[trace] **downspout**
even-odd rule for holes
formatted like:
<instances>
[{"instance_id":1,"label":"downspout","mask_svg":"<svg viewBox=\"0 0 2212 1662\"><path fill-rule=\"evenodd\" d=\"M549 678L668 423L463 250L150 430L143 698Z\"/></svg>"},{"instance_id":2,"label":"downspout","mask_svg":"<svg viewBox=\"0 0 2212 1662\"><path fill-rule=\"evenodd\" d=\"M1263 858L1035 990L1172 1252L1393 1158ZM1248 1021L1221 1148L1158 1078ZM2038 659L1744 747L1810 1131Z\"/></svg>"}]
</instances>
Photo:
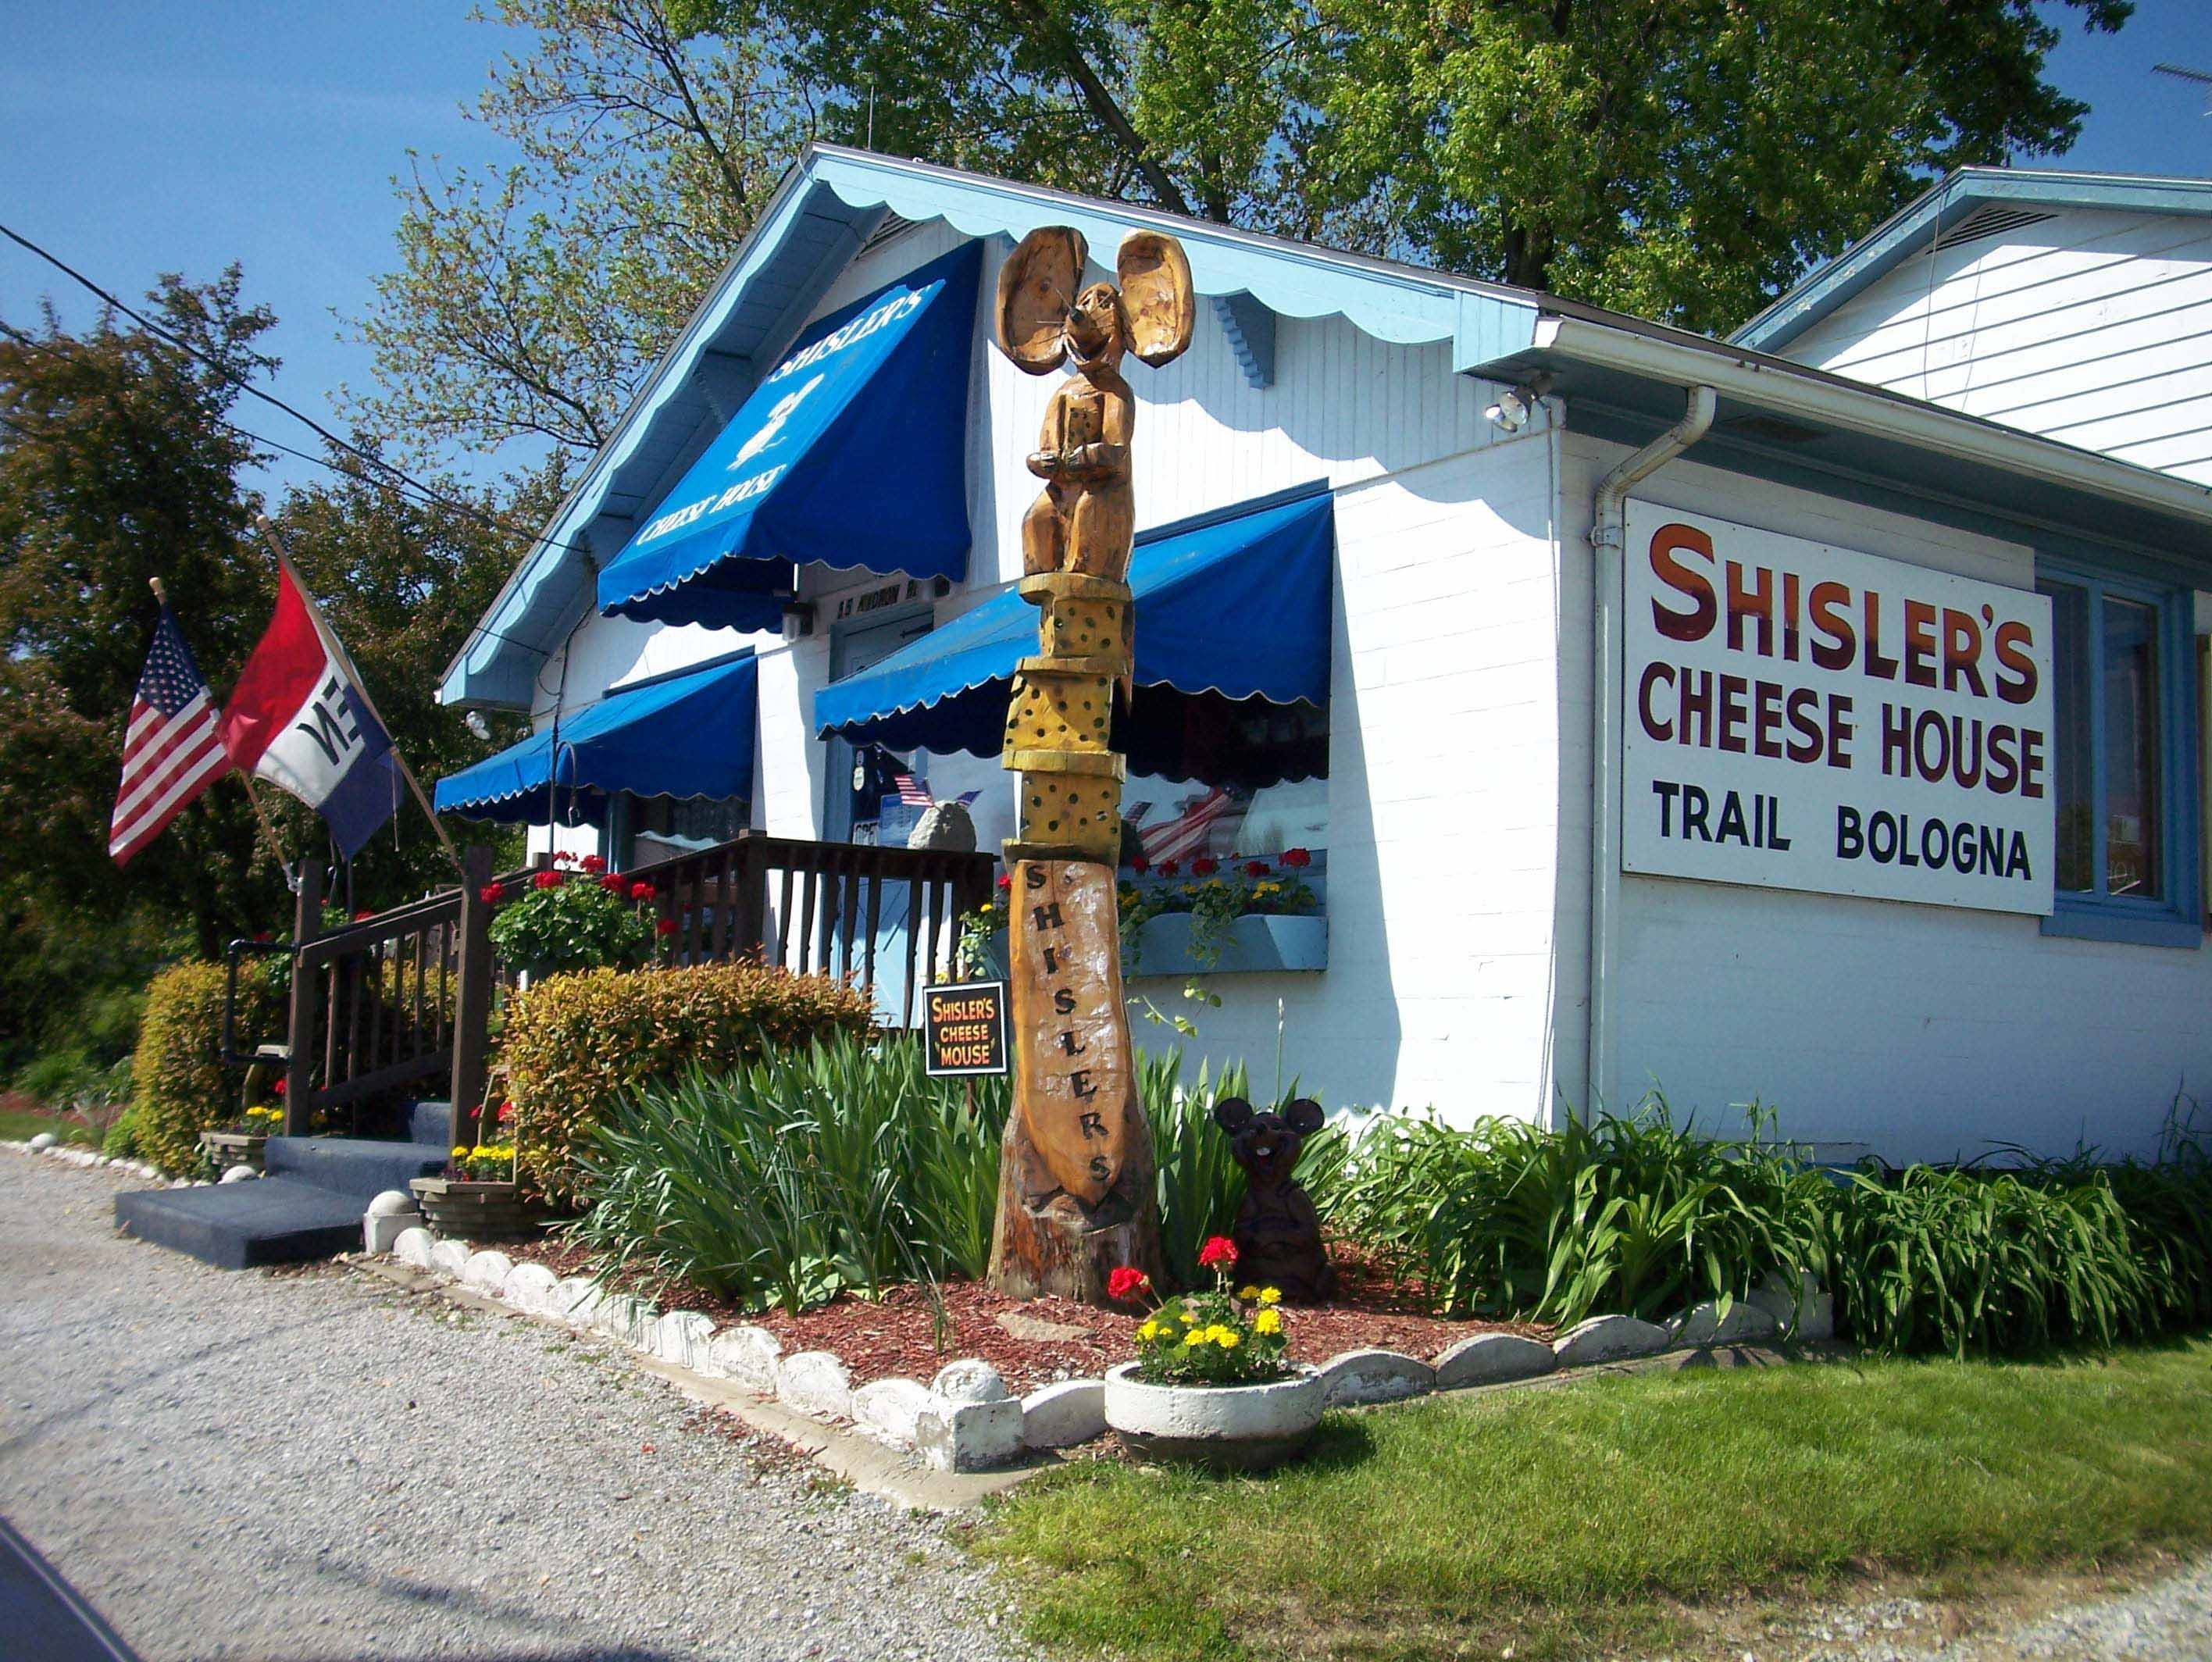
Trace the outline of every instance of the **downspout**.
<instances>
[{"instance_id":1,"label":"downspout","mask_svg":"<svg viewBox=\"0 0 2212 1662\"><path fill-rule=\"evenodd\" d=\"M1626 499L1629 492L1703 438L1711 427L1717 399L1711 385L1688 388L1685 414L1672 428L1608 472L1595 490L1589 541L1594 551L1595 686L1592 719L1592 815L1587 1053L1583 1113L1613 1106L1613 998L1620 878L1620 862L1622 808L1618 781L1623 668L1622 649L1623 568Z\"/></svg>"}]
</instances>

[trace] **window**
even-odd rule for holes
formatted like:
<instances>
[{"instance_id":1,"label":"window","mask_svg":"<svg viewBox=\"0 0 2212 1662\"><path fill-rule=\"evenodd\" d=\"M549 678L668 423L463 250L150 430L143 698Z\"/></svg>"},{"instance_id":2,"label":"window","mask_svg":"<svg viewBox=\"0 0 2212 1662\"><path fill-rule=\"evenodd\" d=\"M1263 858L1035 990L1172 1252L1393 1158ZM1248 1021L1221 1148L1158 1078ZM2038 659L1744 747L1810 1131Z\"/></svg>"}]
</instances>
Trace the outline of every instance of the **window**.
<instances>
[{"instance_id":1,"label":"window","mask_svg":"<svg viewBox=\"0 0 2212 1662\"><path fill-rule=\"evenodd\" d=\"M2051 601L2054 726L2051 747L2056 829L2055 910L2045 932L2192 947L2199 943L2194 829L2195 797L2188 687L2191 628L2186 593L2071 573L2047 575L2037 585Z\"/></svg>"},{"instance_id":2,"label":"window","mask_svg":"<svg viewBox=\"0 0 2212 1662\"><path fill-rule=\"evenodd\" d=\"M617 851L617 869L627 870L734 840L749 827L749 804L744 798L678 798L663 796L643 798L626 792L619 798L613 841Z\"/></svg>"}]
</instances>

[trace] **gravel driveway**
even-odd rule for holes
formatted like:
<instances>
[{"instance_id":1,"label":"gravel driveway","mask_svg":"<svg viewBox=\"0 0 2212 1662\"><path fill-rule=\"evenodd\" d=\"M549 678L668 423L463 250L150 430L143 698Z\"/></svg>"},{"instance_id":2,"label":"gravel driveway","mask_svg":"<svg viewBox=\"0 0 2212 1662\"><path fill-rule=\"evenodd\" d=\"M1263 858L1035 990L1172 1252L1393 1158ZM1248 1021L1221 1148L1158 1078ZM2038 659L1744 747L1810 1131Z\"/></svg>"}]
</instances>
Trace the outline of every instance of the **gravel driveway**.
<instances>
[{"instance_id":1,"label":"gravel driveway","mask_svg":"<svg viewBox=\"0 0 2212 1662\"><path fill-rule=\"evenodd\" d=\"M475 1662L541 1659L994 1658L1015 1653L988 1582L932 1523L827 1484L817 1470L703 1427L694 1407L594 1338L574 1338L535 1323L465 1313L357 1274L224 1272L112 1233L109 1175L0 1151L0 1509L145 1658L325 1662L465 1657Z\"/></svg>"}]
</instances>

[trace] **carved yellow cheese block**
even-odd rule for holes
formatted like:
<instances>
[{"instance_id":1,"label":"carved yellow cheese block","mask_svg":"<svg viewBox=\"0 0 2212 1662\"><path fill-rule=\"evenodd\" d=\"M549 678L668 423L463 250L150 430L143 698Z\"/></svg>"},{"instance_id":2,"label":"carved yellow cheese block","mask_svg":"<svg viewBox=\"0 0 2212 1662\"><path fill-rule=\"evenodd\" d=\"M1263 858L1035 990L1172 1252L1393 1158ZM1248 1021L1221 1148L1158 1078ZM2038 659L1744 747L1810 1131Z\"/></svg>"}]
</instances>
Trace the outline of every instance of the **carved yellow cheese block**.
<instances>
[{"instance_id":1,"label":"carved yellow cheese block","mask_svg":"<svg viewBox=\"0 0 2212 1662\"><path fill-rule=\"evenodd\" d=\"M1023 860L1013 866L1009 931L1017 1107L1024 1127L1055 1183L1087 1205L1097 1205L1115 1186L1127 1153L1133 1077L1122 1002L1114 870L1107 865L1088 861Z\"/></svg>"}]
</instances>

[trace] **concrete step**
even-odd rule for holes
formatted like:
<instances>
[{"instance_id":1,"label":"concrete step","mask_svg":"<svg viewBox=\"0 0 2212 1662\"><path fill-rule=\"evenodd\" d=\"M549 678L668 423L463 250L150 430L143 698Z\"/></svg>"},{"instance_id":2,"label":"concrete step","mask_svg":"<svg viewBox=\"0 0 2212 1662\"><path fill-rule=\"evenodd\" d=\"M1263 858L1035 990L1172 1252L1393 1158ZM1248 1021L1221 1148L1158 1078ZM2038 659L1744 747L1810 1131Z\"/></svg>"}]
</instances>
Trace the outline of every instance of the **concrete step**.
<instances>
[{"instance_id":1,"label":"concrete step","mask_svg":"<svg viewBox=\"0 0 2212 1662\"><path fill-rule=\"evenodd\" d=\"M444 1168L449 1151L445 1144L326 1137L270 1137L265 1145L262 1160L269 1179L280 1178L328 1192L351 1201L356 1222L370 1199L386 1190L406 1191L411 1178L436 1175Z\"/></svg>"},{"instance_id":2,"label":"concrete step","mask_svg":"<svg viewBox=\"0 0 2212 1662\"><path fill-rule=\"evenodd\" d=\"M435 1146L442 1152L452 1146L453 1112L451 1102L441 1101L422 1101L410 1105L408 1135L411 1141Z\"/></svg>"},{"instance_id":3,"label":"concrete step","mask_svg":"<svg viewBox=\"0 0 2212 1662\"><path fill-rule=\"evenodd\" d=\"M117 1194L113 1202L117 1226L136 1237L189 1254L216 1267L234 1269L326 1259L362 1246L364 1201L293 1179L272 1176L252 1181Z\"/></svg>"}]
</instances>

